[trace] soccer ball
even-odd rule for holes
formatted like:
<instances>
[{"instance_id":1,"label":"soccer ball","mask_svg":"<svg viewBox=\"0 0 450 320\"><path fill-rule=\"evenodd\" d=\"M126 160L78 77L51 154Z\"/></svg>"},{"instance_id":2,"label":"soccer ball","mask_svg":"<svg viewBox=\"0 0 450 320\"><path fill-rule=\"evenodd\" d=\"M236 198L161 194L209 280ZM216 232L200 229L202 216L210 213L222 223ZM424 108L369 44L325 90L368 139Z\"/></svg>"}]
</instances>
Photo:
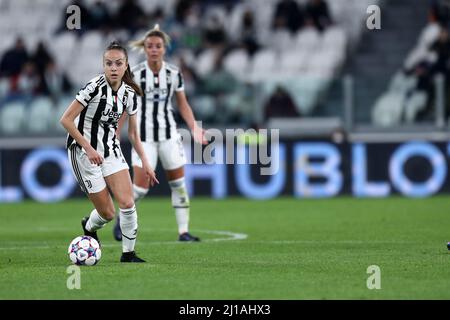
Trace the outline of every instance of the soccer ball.
<instances>
[{"instance_id":1,"label":"soccer ball","mask_svg":"<svg viewBox=\"0 0 450 320\"><path fill-rule=\"evenodd\" d=\"M69 246L68 251L69 258L71 262L77 265L86 265L91 266L97 264L101 257L101 249L98 242L93 238L89 236L79 236L72 240Z\"/></svg>"}]
</instances>

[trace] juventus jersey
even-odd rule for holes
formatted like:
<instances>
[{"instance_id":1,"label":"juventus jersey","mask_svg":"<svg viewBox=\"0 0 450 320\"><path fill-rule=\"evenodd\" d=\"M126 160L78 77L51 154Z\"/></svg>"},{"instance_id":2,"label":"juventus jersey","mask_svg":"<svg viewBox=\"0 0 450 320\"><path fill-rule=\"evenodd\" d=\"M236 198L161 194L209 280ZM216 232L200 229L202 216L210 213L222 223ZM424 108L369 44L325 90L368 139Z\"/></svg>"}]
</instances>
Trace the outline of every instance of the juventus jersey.
<instances>
[{"instance_id":1,"label":"juventus jersey","mask_svg":"<svg viewBox=\"0 0 450 320\"><path fill-rule=\"evenodd\" d=\"M133 89L123 82L119 89L115 93L107 81L104 74L102 74L89 81L85 87L80 90L76 96L76 100L80 102L84 107L83 111L75 120L75 124L82 135L89 141L91 146L105 158L113 154L117 157L120 152L120 144L116 136L116 132L121 115L126 111L130 115L137 113L137 95ZM77 142L68 134L66 147L68 148Z\"/></svg>"},{"instance_id":2,"label":"juventus jersey","mask_svg":"<svg viewBox=\"0 0 450 320\"><path fill-rule=\"evenodd\" d=\"M164 141L177 136L176 122L174 118L171 100L175 91L177 92L184 91L184 84L181 72L176 66L167 63L163 61L162 66L158 74L154 74L146 61L132 68L134 79L141 87L144 94L138 101L138 129L140 133L141 141Z\"/></svg>"}]
</instances>

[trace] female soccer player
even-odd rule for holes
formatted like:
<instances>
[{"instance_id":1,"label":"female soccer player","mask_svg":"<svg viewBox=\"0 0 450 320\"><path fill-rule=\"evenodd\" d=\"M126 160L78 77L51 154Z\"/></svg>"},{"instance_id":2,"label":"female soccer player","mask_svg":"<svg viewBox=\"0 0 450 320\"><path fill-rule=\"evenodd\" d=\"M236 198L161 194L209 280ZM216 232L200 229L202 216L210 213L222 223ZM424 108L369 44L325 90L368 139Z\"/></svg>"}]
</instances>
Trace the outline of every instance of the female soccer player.
<instances>
[{"instance_id":1,"label":"female soccer player","mask_svg":"<svg viewBox=\"0 0 450 320\"><path fill-rule=\"evenodd\" d=\"M143 93L138 110L138 127L145 152L150 160L151 168L156 168L158 157L161 161L171 188L171 198L178 226L179 241L199 241L200 239L190 234L188 229L189 217L189 199L185 184L184 175L185 156L180 136L177 130L172 108L171 99L175 92L178 107L181 115L193 133L194 140L199 143L207 144L204 134L204 130L197 125L194 115L185 95L183 79L181 72L176 66L166 63L163 59L170 40L169 36L156 26L141 39L131 43L132 47L144 49L147 59L133 68L134 79L139 82ZM132 153L134 199L136 202L147 194L149 187L148 179L145 178L145 171L142 162L139 158L137 150L133 148ZM121 236L119 218L114 229L114 237L120 242Z\"/></svg>"},{"instance_id":2,"label":"female soccer player","mask_svg":"<svg viewBox=\"0 0 450 320\"><path fill-rule=\"evenodd\" d=\"M112 42L105 51L103 57L104 74L98 76L93 79L77 94L75 99L62 116L60 122L68 132L67 143L68 153L73 172L81 188L88 196L95 208L90 215L82 220L82 226L85 234L93 237L98 240L97 231L114 218L115 210L108 186L119 205L121 230L123 234L121 262L146 262L137 256L134 250L138 226L136 209L134 204L132 184L127 164L122 154L119 142L115 134L121 115L126 111L129 116L128 136L142 164L142 174L141 179L151 186L158 182L153 170L150 166L139 137L136 118L138 94L142 94L138 85L133 81L126 49L116 42Z\"/></svg>"}]
</instances>

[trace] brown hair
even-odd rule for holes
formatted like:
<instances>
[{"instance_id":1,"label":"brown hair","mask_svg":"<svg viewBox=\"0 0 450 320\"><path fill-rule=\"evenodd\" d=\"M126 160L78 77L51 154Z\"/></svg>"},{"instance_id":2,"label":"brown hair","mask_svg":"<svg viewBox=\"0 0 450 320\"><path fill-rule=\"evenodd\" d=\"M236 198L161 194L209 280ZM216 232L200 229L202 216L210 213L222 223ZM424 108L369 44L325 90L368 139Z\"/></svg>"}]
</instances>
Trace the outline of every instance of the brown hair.
<instances>
[{"instance_id":1,"label":"brown hair","mask_svg":"<svg viewBox=\"0 0 450 320\"><path fill-rule=\"evenodd\" d=\"M170 46L170 42L171 40L169 36L159 28L159 24L156 24L153 29L149 30L144 36L144 37L138 40L132 41L128 44L133 48L139 49L143 49L145 45L145 40L149 37L158 37L162 39L164 44L166 48Z\"/></svg>"},{"instance_id":2,"label":"brown hair","mask_svg":"<svg viewBox=\"0 0 450 320\"><path fill-rule=\"evenodd\" d=\"M140 96L144 95L143 94L142 90L138 84L133 80L133 74L132 74L130 66L128 62L128 56L126 48L116 41L112 41L108 46L105 51L106 52L112 50L118 50L123 52L126 58L127 68L123 77L122 80L128 85Z\"/></svg>"}]
</instances>

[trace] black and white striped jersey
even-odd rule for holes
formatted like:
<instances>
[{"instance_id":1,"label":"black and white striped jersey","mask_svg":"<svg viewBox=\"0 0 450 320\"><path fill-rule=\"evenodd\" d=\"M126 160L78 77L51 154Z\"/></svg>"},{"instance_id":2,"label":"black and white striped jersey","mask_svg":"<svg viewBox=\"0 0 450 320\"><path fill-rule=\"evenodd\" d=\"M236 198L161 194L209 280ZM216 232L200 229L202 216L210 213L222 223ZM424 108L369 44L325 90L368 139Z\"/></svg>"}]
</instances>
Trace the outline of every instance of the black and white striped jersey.
<instances>
[{"instance_id":1,"label":"black and white striped jersey","mask_svg":"<svg viewBox=\"0 0 450 320\"><path fill-rule=\"evenodd\" d=\"M140 85L144 94L138 101L138 125L141 141L155 141L155 142L167 140L177 136L176 122L174 118L172 104L171 102L174 92L184 91L184 83L182 74L178 67L168 63L164 62L158 74L154 74L148 65L147 60L132 68L135 82Z\"/></svg>"},{"instance_id":2,"label":"black and white striped jersey","mask_svg":"<svg viewBox=\"0 0 450 320\"><path fill-rule=\"evenodd\" d=\"M89 81L85 87L80 90L76 96L76 100L80 102L85 108L75 120L75 124L82 135L89 141L91 146L101 155L105 158L113 154L117 156L120 144L116 136L116 132L121 115L126 111L130 115L137 113L138 103L138 97L134 90L129 86L123 82L119 89L115 93L108 83L104 74L102 74ZM67 138L67 149L76 142L69 134Z\"/></svg>"}]
</instances>

